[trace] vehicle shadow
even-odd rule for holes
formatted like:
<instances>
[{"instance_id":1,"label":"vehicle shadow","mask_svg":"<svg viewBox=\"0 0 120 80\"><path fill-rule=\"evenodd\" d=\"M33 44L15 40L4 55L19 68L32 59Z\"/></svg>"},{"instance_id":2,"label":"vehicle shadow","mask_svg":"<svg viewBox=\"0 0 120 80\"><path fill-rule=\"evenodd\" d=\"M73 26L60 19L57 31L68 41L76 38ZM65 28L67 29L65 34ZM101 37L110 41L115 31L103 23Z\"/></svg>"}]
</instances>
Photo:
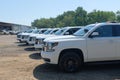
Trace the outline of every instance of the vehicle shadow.
<instances>
[{"instance_id":1,"label":"vehicle shadow","mask_svg":"<svg viewBox=\"0 0 120 80\"><path fill-rule=\"evenodd\" d=\"M30 54L29 57L32 59L40 60L41 58L41 57L40 53L32 53L34 54Z\"/></svg>"},{"instance_id":2,"label":"vehicle shadow","mask_svg":"<svg viewBox=\"0 0 120 80\"><path fill-rule=\"evenodd\" d=\"M29 47L24 49L26 51L35 51L35 48L33 47Z\"/></svg>"},{"instance_id":3,"label":"vehicle shadow","mask_svg":"<svg viewBox=\"0 0 120 80\"><path fill-rule=\"evenodd\" d=\"M57 65L49 64L42 64L40 65L39 65L36 67L35 68L33 71L33 73L34 77L38 80L58 80L54 78L58 77L56 76L59 72L58 66Z\"/></svg>"},{"instance_id":4,"label":"vehicle shadow","mask_svg":"<svg viewBox=\"0 0 120 80\"><path fill-rule=\"evenodd\" d=\"M22 43L18 43L18 46L23 47L30 46L28 44Z\"/></svg>"},{"instance_id":5,"label":"vehicle shadow","mask_svg":"<svg viewBox=\"0 0 120 80\"><path fill-rule=\"evenodd\" d=\"M16 43L21 43L19 42L13 42Z\"/></svg>"},{"instance_id":6,"label":"vehicle shadow","mask_svg":"<svg viewBox=\"0 0 120 80\"><path fill-rule=\"evenodd\" d=\"M57 65L46 64L42 64L34 68L36 69L33 70L33 74L36 79L41 80L120 80L120 63L118 64L99 64L95 65L97 64L93 64L85 65L84 67L81 71L74 73L67 73L60 71Z\"/></svg>"}]
</instances>

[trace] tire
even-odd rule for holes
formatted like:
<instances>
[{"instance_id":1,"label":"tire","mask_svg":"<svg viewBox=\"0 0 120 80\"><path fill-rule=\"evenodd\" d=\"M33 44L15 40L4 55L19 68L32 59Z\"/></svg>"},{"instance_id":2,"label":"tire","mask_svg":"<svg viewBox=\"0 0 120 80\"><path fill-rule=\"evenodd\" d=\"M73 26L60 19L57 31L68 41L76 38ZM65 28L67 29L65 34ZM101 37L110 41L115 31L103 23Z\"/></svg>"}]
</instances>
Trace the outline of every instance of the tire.
<instances>
[{"instance_id":1,"label":"tire","mask_svg":"<svg viewBox=\"0 0 120 80\"><path fill-rule=\"evenodd\" d=\"M82 63L82 58L80 58L80 56L74 52L72 52L68 51L70 52L65 52L64 55L62 55L59 61L59 65L60 69L66 72L75 72L79 71L80 67L81 68L83 61Z\"/></svg>"}]
</instances>

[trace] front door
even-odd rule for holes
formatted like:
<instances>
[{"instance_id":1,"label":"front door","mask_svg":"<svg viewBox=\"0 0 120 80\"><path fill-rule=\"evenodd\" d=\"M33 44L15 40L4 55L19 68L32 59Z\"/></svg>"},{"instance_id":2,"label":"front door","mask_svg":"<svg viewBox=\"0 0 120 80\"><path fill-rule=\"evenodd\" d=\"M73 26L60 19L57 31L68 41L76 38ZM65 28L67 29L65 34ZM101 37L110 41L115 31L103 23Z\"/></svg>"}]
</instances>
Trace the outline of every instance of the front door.
<instances>
[{"instance_id":1,"label":"front door","mask_svg":"<svg viewBox=\"0 0 120 80\"><path fill-rule=\"evenodd\" d=\"M115 44L115 40L113 36L112 35L112 26L108 25L104 25L106 26L101 26L97 28L94 32L98 32L100 34L97 36L92 37L94 38L89 38L87 39L87 43L88 57L88 61L101 61L110 60L114 60L116 55L115 48L116 47Z\"/></svg>"},{"instance_id":2,"label":"front door","mask_svg":"<svg viewBox=\"0 0 120 80\"><path fill-rule=\"evenodd\" d=\"M120 25L113 25L113 35L116 41L116 45L115 49L117 54L116 57L117 60L120 60Z\"/></svg>"}]
</instances>

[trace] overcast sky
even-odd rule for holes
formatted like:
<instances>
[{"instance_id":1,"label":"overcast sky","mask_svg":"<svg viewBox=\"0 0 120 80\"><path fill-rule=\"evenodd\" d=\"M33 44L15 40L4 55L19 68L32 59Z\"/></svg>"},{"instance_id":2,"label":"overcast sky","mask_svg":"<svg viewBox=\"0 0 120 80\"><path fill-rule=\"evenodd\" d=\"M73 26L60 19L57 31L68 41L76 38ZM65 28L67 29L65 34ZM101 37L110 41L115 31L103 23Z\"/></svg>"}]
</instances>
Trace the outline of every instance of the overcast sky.
<instances>
[{"instance_id":1,"label":"overcast sky","mask_svg":"<svg viewBox=\"0 0 120 80\"><path fill-rule=\"evenodd\" d=\"M112 11L117 12L115 11L120 10L120 0L0 0L0 21L5 22L21 24L26 25L31 25L31 22L36 19L45 18L55 17L60 14L61 14L66 11L70 10L74 10L78 7L84 7L82 8L89 12L93 11L94 9L99 10L108 11Z\"/></svg>"}]
</instances>

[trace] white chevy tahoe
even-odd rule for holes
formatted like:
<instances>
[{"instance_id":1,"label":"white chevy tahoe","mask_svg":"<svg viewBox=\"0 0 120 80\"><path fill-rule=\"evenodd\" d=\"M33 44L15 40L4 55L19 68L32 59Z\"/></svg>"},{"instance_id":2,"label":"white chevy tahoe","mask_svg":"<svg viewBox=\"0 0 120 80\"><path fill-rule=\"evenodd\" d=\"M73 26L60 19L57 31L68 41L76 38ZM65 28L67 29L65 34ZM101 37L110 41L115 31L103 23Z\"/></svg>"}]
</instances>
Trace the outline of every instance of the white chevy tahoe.
<instances>
[{"instance_id":1,"label":"white chevy tahoe","mask_svg":"<svg viewBox=\"0 0 120 80\"><path fill-rule=\"evenodd\" d=\"M42 49L40 48L43 48L43 40L46 38L53 37L67 35L65 36L69 35L73 35L77 30L78 32L79 28L80 30L82 26L76 27L78 26L74 27L65 27L60 29L52 35L47 35L36 37L36 44L35 42L34 47L37 49L38 48Z\"/></svg>"},{"instance_id":2,"label":"white chevy tahoe","mask_svg":"<svg viewBox=\"0 0 120 80\"><path fill-rule=\"evenodd\" d=\"M107 61L120 60L120 23L109 23L105 22L107 23L99 23L87 25L87 26L81 29L75 33L74 34L73 36L66 36L62 38L56 38L58 37L52 38L48 38L44 40L44 47L41 53L41 55L45 62L53 64L58 64L61 69L68 72L73 72L78 71L85 62Z\"/></svg>"},{"instance_id":3,"label":"white chevy tahoe","mask_svg":"<svg viewBox=\"0 0 120 80\"><path fill-rule=\"evenodd\" d=\"M27 38L27 42L29 45L33 45L35 42L36 36L42 35L40 36L45 35L43 33L48 30L46 29L48 28L44 29L46 28L42 29L38 29L38 32L35 33L28 36L30 37Z\"/></svg>"}]
</instances>

